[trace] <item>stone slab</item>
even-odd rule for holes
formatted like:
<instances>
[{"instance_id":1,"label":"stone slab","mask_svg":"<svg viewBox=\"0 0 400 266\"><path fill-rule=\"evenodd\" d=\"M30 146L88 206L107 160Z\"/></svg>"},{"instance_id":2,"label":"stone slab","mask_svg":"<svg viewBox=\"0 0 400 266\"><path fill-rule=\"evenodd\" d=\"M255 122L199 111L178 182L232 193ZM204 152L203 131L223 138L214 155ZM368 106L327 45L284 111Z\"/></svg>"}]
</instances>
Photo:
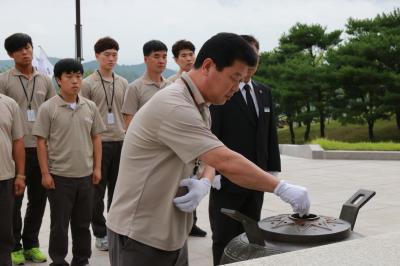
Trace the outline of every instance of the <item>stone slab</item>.
<instances>
[{"instance_id":1,"label":"stone slab","mask_svg":"<svg viewBox=\"0 0 400 266\"><path fill-rule=\"evenodd\" d=\"M346 160L400 160L400 151L351 151L337 150L333 151L331 150L327 151L323 149L320 145L316 144L292 145L294 144L280 144L279 146L281 154L296 157L310 159L323 159Z\"/></svg>"},{"instance_id":2,"label":"stone slab","mask_svg":"<svg viewBox=\"0 0 400 266\"><path fill-rule=\"evenodd\" d=\"M380 265L380 266L393 265L400 265L400 231L378 235L356 240L340 242L328 245L275 255L270 256L237 263L228 264L234 266L249 266L272 265L299 266L307 265L308 266L318 266L322 265L327 266L348 265L355 266Z\"/></svg>"}]
</instances>

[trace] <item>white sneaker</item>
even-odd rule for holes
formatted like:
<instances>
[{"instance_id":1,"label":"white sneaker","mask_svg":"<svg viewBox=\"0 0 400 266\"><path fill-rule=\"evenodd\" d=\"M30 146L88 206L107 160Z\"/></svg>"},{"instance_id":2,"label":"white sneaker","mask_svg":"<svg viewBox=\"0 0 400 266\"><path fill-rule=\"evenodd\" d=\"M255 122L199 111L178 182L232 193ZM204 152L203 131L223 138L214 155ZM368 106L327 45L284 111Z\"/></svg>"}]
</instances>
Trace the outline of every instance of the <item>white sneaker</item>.
<instances>
[{"instance_id":1,"label":"white sneaker","mask_svg":"<svg viewBox=\"0 0 400 266\"><path fill-rule=\"evenodd\" d=\"M108 251L108 239L106 235L105 237L101 238L96 238L96 240L95 245L98 250L103 251Z\"/></svg>"}]
</instances>

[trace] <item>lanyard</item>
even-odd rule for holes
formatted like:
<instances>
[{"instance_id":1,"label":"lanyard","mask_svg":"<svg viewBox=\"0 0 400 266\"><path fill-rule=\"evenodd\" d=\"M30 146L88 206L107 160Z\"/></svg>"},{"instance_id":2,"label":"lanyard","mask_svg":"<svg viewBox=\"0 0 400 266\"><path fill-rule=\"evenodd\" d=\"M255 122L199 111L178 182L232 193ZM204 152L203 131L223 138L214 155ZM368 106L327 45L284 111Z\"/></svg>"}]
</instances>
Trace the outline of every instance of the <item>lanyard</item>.
<instances>
[{"instance_id":1,"label":"lanyard","mask_svg":"<svg viewBox=\"0 0 400 266\"><path fill-rule=\"evenodd\" d=\"M111 102L109 105L108 98L106 90L103 79L101 75L99 70L97 70L97 72L99 75L101 79L101 81L104 91L106 99L107 106L108 108L108 112L110 113L112 112L112 108L113 102L115 91L114 73L112 73L112 80L113 78L112 85L113 83L112 92Z\"/></svg>"},{"instance_id":2,"label":"lanyard","mask_svg":"<svg viewBox=\"0 0 400 266\"><path fill-rule=\"evenodd\" d=\"M184 78L181 78L181 79L184 83L186 88L189 92L197 108L201 115L202 117L202 112L196 101L192 91L191 90L187 82Z\"/></svg>"},{"instance_id":3,"label":"lanyard","mask_svg":"<svg viewBox=\"0 0 400 266\"><path fill-rule=\"evenodd\" d=\"M184 78L181 78L181 79L184 83L186 88L189 92L197 108L200 113L200 114L203 118L200 108L197 103L193 94L193 93L190 88L187 82ZM201 163L199 162L201 162L199 158L196 158L195 163L195 165L193 169L192 176L197 175L197 172L199 167Z\"/></svg>"},{"instance_id":4,"label":"lanyard","mask_svg":"<svg viewBox=\"0 0 400 266\"><path fill-rule=\"evenodd\" d=\"M27 90L24 85L20 76L18 76L26 98L28 106L28 109L31 110L31 105L33 98L35 88L35 84L36 76L34 76L33 81L33 85L30 100L28 97ZM29 86L29 80L27 85Z\"/></svg>"}]
</instances>

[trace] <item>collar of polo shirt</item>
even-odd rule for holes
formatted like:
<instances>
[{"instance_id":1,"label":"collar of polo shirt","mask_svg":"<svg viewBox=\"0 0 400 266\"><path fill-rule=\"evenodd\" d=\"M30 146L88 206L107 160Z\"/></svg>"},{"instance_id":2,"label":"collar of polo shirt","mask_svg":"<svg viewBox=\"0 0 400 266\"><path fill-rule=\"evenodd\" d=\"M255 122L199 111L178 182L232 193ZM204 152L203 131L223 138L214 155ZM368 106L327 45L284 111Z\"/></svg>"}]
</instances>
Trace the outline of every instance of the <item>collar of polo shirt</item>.
<instances>
[{"instance_id":1,"label":"collar of polo shirt","mask_svg":"<svg viewBox=\"0 0 400 266\"><path fill-rule=\"evenodd\" d=\"M101 81L101 79L98 73L97 74L97 70L94 72L92 73L94 74L92 78L97 81ZM114 73L116 72L113 72L114 76L114 82L118 80L116 79L119 79L119 76ZM113 82L106 79L103 78L104 81L112 83Z\"/></svg>"},{"instance_id":2,"label":"collar of polo shirt","mask_svg":"<svg viewBox=\"0 0 400 266\"><path fill-rule=\"evenodd\" d=\"M156 82L150 79L149 74L148 76L147 70L143 75L143 83L147 85L156 85ZM161 76L161 82L160 87L164 87L162 86L164 85L166 81L162 75Z\"/></svg>"},{"instance_id":3,"label":"collar of polo shirt","mask_svg":"<svg viewBox=\"0 0 400 266\"><path fill-rule=\"evenodd\" d=\"M11 72L13 74L11 75L17 76L21 76L25 77L25 75L18 70L18 69L14 67ZM34 66L33 69L32 78L40 74L36 69Z\"/></svg>"},{"instance_id":4,"label":"collar of polo shirt","mask_svg":"<svg viewBox=\"0 0 400 266\"><path fill-rule=\"evenodd\" d=\"M59 98L58 96L59 100L58 99L57 104L58 106L69 107L70 105L70 103L68 103L64 100L60 94L58 94ZM82 100L79 96L78 94L77 99L77 106L80 106L85 104L86 102Z\"/></svg>"},{"instance_id":5,"label":"collar of polo shirt","mask_svg":"<svg viewBox=\"0 0 400 266\"><path fill-rule=\"evenodd\" d=\"M207 103L197 87L192 81L187 72L183 72L181 76L181 78L185 80L188 84L192 92L196 102L199 107L202 108L205 106L209 107L210 103Z\"/></svg>"}]
</instances>

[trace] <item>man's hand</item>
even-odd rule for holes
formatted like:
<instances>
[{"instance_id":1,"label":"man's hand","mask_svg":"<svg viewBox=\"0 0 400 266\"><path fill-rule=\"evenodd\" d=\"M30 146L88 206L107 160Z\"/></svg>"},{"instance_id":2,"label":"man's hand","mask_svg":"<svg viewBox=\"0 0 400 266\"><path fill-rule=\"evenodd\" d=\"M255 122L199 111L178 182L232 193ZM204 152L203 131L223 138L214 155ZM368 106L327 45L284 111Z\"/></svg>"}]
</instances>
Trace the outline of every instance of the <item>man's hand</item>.
<instances>
[{"instance_id":1,"label":"man's hand","mask_svg":"<svg viewBox=\"0 0 400 266\"><path fill-rule=\"evenodd\" d=\"M16 177L14 183L14 192L16 196L19 196L23 194L25 189L25 179L23 178Z\"/></svg>"},{"instance_id":2,"label":"man's hand","mask_svg":"<svg viewBox=\"0 0 400 266\"><path fill-rule=\"evenodd\" d=\"M309 214L310 202L308 194L307 189L301 186L292 185L282 180L276 187L274 190L274 194L278 196L284 201L288 203L292 206L294 213L299 213L299 217Z\"/></svg>"},{"instance_id":3,"label":"man's hand","mask_svg":"<svg viewBox=\"0 0 400 266\"><path fill-rule=\"evenodd\" d=\"M102 177L101 176L101 170L99 169L94 169L92 177L92 183L95 185L99 184L100 181Z\"/></svg>"},{"instance_id":4,"label":"man's hand","mask_svg":"<svg viewBox=\"0 0 400 266\"><path fill-rule=\"evenodd\" d=\"M211 185L207 178L203 178L199 180L195 178L187 178L180 181L180 186L187 186L189 191L187 194L181 197L174 198L173 202L181 211L190 213L194 211L199 204L202 198L209 192Z\"/></svg>"},{"instance_id":5,"label":"man's hand","mask_svg":"<svg viewBox=\"0 0 400 266\"><path fill-rule=\"evenodd\" d=\"M42 177L42 183L43 187L45 187L47 189L55 189L55 185L53 177L48 173L47 174L43 174Z\"/></svg>"}]
</instances>

